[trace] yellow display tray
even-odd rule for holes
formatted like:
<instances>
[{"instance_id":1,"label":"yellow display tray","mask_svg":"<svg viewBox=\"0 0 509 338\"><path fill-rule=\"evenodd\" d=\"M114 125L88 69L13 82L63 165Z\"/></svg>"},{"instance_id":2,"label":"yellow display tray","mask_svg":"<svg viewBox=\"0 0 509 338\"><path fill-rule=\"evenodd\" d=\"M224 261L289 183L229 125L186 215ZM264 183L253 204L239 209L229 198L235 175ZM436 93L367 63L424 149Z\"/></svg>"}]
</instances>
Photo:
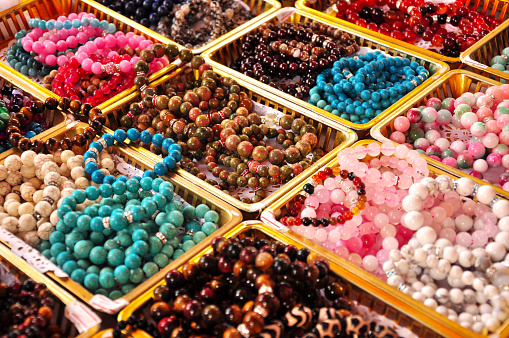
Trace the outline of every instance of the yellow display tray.
<instances>
[{"instance_id":1,"label":"yellow display tray","mask_svg":"<svg viewBox=\"0 0 509 338\"><path fill-rule=\"evenodd\" d=\"M161 40L159 35L155 33L111 10L91 0L29 0L0 13L0 51L14 43L14 36L18 31L30 29L28 22L31 18L38 18L44 20L55 19L62 15L84 12L95 14L99 20L105 20L116 25L117 30L125 33L130 32L140 35L155 42L162 43L167 43ZM19 87L28 90L35 88L49 96L51 95L59 99L60 97L50 91L8 65L0 61L0 68L11 74L13 78L19 79ZM115 102L121 98L136 90L136 86L133 86L97 106L102 109L110 104ZM149 81L155 80L170 69L174 69L178 66L174 64L170 64L159 71L149 76Z\"/></svg>"},{"instance_id":2,"label":"yellow display tray","mask_svg":"<svg viewBox=\"0 0 509 338\"><path fill-rule=\"evenodd\" d=\"M127 302L131 302L164 277L167 272L189 259L206 247L207 247L215 236L220 236L227 231L229 227L237 224L242 220L242 216L240 212L210 193L198 187L191 184L186 180L173 173L171 173L163 178L171 182L174 187L174 193L178 195L191 205L205 204L209 206L211 210L215 210L219 215L218 230L213 234L162 269L157 273L139 285L129 293L121 298ZM136 151L124 144L117 144L109 148L109 153L120 157L127 163L141 170L153 170L153 166L142 156ZM80 285L69 278L63 278L59 277L52 272L47 272L48 276L57 282L71 293L85 302L89 303L93 296L93 294ZM88 125L81 122L71 128L63 128L47 136L59 139L65 136L71 137L83 131ZM74 148L75 153L83 153L88 149L87 146L79 148ZM5 155L0 158L0 165L5 159Z\"/></svg>"},{"instance_id":3,"label":"yellow display tray","mask_svg":"<svg viewBox=\"0 0 509 338\"><path fill-rule=\"evenodd\" d=\"M14 86L20 89L28 96L34 100L45 102L48 97L54 97L54 94L47 91L43 88L38 88L29 83L23 83L23 80L15 76L11 73L0 67L0 89L7 84ZM43 115L44 120L50 128L32 138L33 139L42 139L53 133L55 131L64 127L69 120L66 115L64 112L58 109L54 110L50 110L46 109ZM7 156L14 153L14 148L12 148L0 154L2 156Z\"/></svg>"},{"instance_id":4,"label":"yellow display tray","mask_svg":"<svg viewBox=\"0 0 509 338\"><path fill-rule=\"evenodd\" d=\"M415 51L432 58L438 60L448 63L453 70L464 66L460 63L464 61L461 55L458 57L448 57L436 52L431 51L414 45L368 29L354 24L327 14L323 12L327 7L328 0L317 0L313 1L307 0L297 0L294 6L310 13L323 17L328 20L333 22L351 27L365 34L377 37L397 46L401 46L407 49ZM490 40L496 34L495 31L505 23L509 17L509 2L502 0L462 0L463 4L471 10L488 14L503 20L502 24L483 38L476 42L471 48L477 48Z\"/></svg>"},{"instance_id":5,"label":"yellow display tray","mask_svg":"<svg viewBox=\"0 0 509 338\"><path fill-rule=\"evenodd\" d=\"M488 77L497 81L503 82L509 80L509 74L490 67L491 60L494 56L501 55L502 50L509 46L509 20L507 20L480 41L469 48L460 55L462 62L471 67L475 73Z\"/></svg>"},{"instance_id":6,"label":"yellow display tray","mask_svg":"<svg viewBox=\"0 0 509 338\"><path fill-rule=\"evenodd\" d=\"M420 323L428 330L438 332L434 335L425 335L424 332L420 333L416 332L419 337L437 337L441 336L451 338L479 337L487 336L487 331L482 335L478 335L443 316L407 295L390 286L386 283L368 272L345 259L294 232L278 221L287 211L287 204L294 198L303 191L303 187L308 181L301 183L282 199L273 204L262 213L261 220L269 227L286 235L291 238L298 238L298 241L304 246L319 251L323 256L339 265L350 274L355 277L354 282L366 289L375 290L379 290L380 294L385 296L384 300L399 311L399 313L406 315L412 320ZM435 177L439 175L446 175L456 178L458 177L428 164L428 168L430 172L430 176ZM502 337L509 337L509 319L495 332ZM359 145L366 146L373 142L380 143L374 140L361 140L352 145L352 149ZM336 158L325 166L332 168L339 166L337 158ZM368 162L372 158L368 155L361 161Z\"/></svg>"},{"instance_id":7,"label":"yellow display tray","mask_svg":"<svg viewBox=\"0 0 509 338\"><path fill-rule=\"evenodd\" d=\"M99 331L101 324L100 322L83 332L79 333L72 322L66 318L65 313L67 305L77 301L75 298L56 284L56 283L43 274L40 273L22 259L9 250L5 245L0 244L0 260L13 275L22 280L28 277L38 283L45 284L48 290L55 296L56 304L53 309L53 316L49 323L58 325L68 337L86 338L90 337Z\"/></svg>"},{"instance_id":8,"label":"yellow display tray","mask_svg":"<svg viewBox=\"0 0 509 338\"><path fill-rule=\"evenodd\" d=\"M345 290L345 296L349 299L367 307L371 310L392 320L404 328L408 328L420 337L432 338L441 336L442 332L438 333L440 328L435 327L417 317L406 303L394 297L394 292L388 285L381 289L376 288L370 283L362 279L357 273L335 257L329 254L322 248L313 243L309 243L302 237L296 234L278 232L271 228L265 226L258 221L246 221L225 233L224 238L236 237L241 238L249 236L259 239L272 239L288 245L294 245L299 249L305 247L329 260L330 264L330 270L341 279ZM162 280L119 313L118 320L126 320L133 314L149 316L145 304L150 302L154 289L158 286L166 283ZM129 331L124 332L133 337L147 338L152 336L141 330ZM190 262L198 262L201 256L212 252L212 248L208 247L190 260Z\"/></svg>"},{"instance_id":9,"label":"yellow display tray","mask_svg":"<svg viewBox=\"0 0 509 338\"><path fill-rule=\"evenodd\" d=\"M271 107L284 113L296 117L301 117L317 128L319 141L318 145L328 153L303 172L285 184L279 189L258 203L248 204L234 198L228 193L216 188L183 169L177 169L177 174L196 185L202 187L240 210L249 213L259 213L265 208L282 197L296 185L326 163L336 156L338 151L353 144L357 138L355 133L336 122L325 119L320 115L305 111L293 103L282 100L272 93L264 92L249 83L244 83L243 86L251 99L256 102ZM125 115L128 111L131 103L140 101L141 92L136 92L127 96L115 104L108 107L103 111L107 118L108 124L114 128L121 116ZM184 81L197 79L197 73L188 68L184 67L168 74L153 82L150 86L157 89L158 93L163 93L166 85ZM153 164L163 161L161 157L144 148L134 145L130 145L149 160ZM229 77L230 75L220 70L214 70L218 75Z\"/></svg>"},{"instance_id":10,"label":"yellow display tray","mask_svg":"<svg viewBox=\"0 0 509 338\"><path fill-rule=\"evenodd\" d=\"M391 142L389 136L394 130L394 120L399 116L403 116L409 109L418 107L425 104L429 98L436 97L442 100L448 97L458 97L466 92L470 92L474 93L484 91L489 87L495 85L500 85L500 83L477 74L464 70L454 70L449 72L437 81L428 87L423 91L409 100L371 129L371 136L375 139L381 142ZM460 170L446 165L429 157L424 156L428 163L442 170L459 177L468 177L478 184L488 184L483 181L465 173ZM498 187L492 185L496 191L498 195L509 198L509 193Z\"/></svg>"},{"instance_id":11,"label":"yellow display tray","mask_svg":"<svg viewBox=\"0 0 509 338\"><path fill-rule=\"evenodd\" d=\"M446 72L449 68L446 64L414 51L405 49L399 45L390 43L382 39L357 31L350 26L338 24L298 9L290 8L284 8L259 21L254 25L226 39L203 54L207 62L212 65L214 69L222 71L231 75L242 85L251 84L261 89L265 92L271 93L287 101L293 102L302 107L302 111L307 110L337 122L357 132L360 138L367 134L370 128L387 116L399 106L414 95L428 86ZM317 107L303 100L299 100L292 96L245 75L229 67L231 63L239 57L242 44L246 36L255 31L263 24L270 23L277 24L282 21L294 23L317 22L338 28L349 34L353 35L358 45L364 47L381 50L392 56L406 57L424 67L430 72L430 76L426 81L393 105L367 123L361 124L356 124Z\"/></svg>"}]
</instances>

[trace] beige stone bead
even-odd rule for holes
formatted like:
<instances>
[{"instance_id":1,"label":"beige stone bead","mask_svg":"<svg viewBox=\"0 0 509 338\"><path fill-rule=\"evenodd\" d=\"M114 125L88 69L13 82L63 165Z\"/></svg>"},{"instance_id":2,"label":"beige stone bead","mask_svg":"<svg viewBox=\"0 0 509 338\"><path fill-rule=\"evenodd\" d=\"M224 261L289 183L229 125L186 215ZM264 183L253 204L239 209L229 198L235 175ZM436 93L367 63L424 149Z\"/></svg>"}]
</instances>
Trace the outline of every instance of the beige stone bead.
<instances>
[{"instance_id":1,"label":"beige stone bead","mask_svg":"<svg viewBox=\"0 0 509 338\"><path fill-rule=\"evenodd\" d=\"M51 223L47 222L45 222L40 225L37 230L37 233L40 239L45 240L49 240L49 238L51 234L55 229L53 225Z\"/></svg>"},{"instance_id":2,"label":"beige stone bead","mask_svg":"<svg viewBox=\"0 0 509 338\"><path fill-rule=\"evenodd\" d=\"M34 203L38 203L42 200L43 196L43 192L42 190L38 190L34 193L33 197L33 201Z\"/></svg>"},{"instance_id":3,"label":"beige stone bead","mask_svg":"<svg viewBox=\"0 0 509 338\"><path fill-rule=\"evenodd\" d=\"M20 203L16 201L13 201L8 204L7 203L6 209L7 213L11 216L15 216L13 217L19 216L18 210L20 205L21 205Z\"/></svg>"},{"instance_id":4,"label":"beige stone bead","mask_svg":"<svg viewBox=\"0 0 509 338\"><path fill-rule=\"evenodd\" d=\"M19 217L18 223L18 227L19 231L31 231L35 229L36 229L36 219L30 214L24 214Z\"/></svg>"},{"instance_id":5,"label":"beige stone bead","mask_svg":"<svg viewBox=\"0 0 509 338\"><path fill-rule=\"evenodd\" d=\"M72 179L75 180L81 177L86 177L85 171L83 167L79 166L77 166L72 169L70 173Z\"/></svg>"},{"instance_id":6,"label":"beige stone bead","mask_svg":"<svg viewBox=\"0 0 509 338\"><path fill-rule=\"evenodd\" d=\"M1 226L5 229L12 233L16 233L17 232L18 220L16 217L8 216L2 220Z\"/></svg>"},{"instance_id":7,"label":"beige stone bead","mask_svg":"<svg viewBox=\"0 0 509 338\"><path fill-rule=\"evenodd\" d=\"M10 171L17 171L21 169L22 163L20 156L16 155L11 155L7 157L4 162L5 167Z\"/></svg>"},{"instance_id":8,"label":"beige stone bead","mask_svg":"<svg viewBox=\"0 0 509 338\"><path fill-rule=\"evenodd\" d=\"M59 168L59 172L62 176L69 177L71 172L66 163L62 163Z\"/></svg>"},{"instance_id":9,"label":"beige stone bead","mask_svg":"<svg viewBox=\"0 0 509 338\"><path fill-rule=\"evenodd\" d=\"M25 178L29 179L35 177L36 166L29 166L23 165L20 170L21 175Z\"/></svg>"},{"instance_id":10,"label":"beige stone bead","mask_svg":"<svg viewBox=\"0 0 509 338\"><path fill-rule=\"evenodd\" d=\"M42 201L36 204L34 211L39 213L42 217L49 217L52 211L53 211L52 207L50 203L45 201Z\"/></svg>"},{"instance_id":11,"label":"beige stone bead","mask_svg":"<svg viewBox=\"0 0 509 338\"><path fill-rule=\"evenodd\" d=\"M1 166L0 164L0 180L2 181L7 177L8 173L8 169L2 164Z\"/></svg>"},{"instance_id":12,"label":"beige stone bead","mask_svg":"<svg viewBox=\"0 0 509 338\"><path fill-rule=\"evenodd\" d=\"M39 189L42 183L42 181L36 177L32 177L34 178L31 178L28 182L32 184L36 189Z\"/></svg>"},{"instance_id":13,"label":"beige stone bead","mask_svg":"<svg viewBox=\"0 0 509 338\"><path fill-rule=\"evenodd\" d=\"M75 156L74 152L70 150L64 150L61 154L60 156L62 163L67 163L68 159Z\"/></svg>"},{"instance_id":14,"label":"beige stone bead","mask_svg":"<svg viewBox=\"0 0 509 338\"><path fill-rule=\"evenodd\" d=\"M106 169L110 172L114 171L115 169L115 165L113 160L109 158L104 158L106 159L101 160L100 164L100 168L102 168Z\"/></svg>"},{"instance_id":15,"label":"beige stone bead","mask_svg":"<svg viewBox=\"0 0 509 338\"><path fill-rule=\"evenodd\" d=\"M58 215L57 210L54 210L51 214L49 218L49 220L52 225L56 225L60 219Z\"/></svg>"},{"instance_id":16,"label":"beige stone bead","mask_svg":"<svg viewBox=\"0 0 509 338\"><path fill-rule=\"evenodd\" d=\"M60 150L55 151L53 154L53 158L54 162L60 165L61 163L62 165L61 153L62 155L62 150L58 149Z\"/></svg>"},{"instance_id":17,"label":"beige stone bead","mask_svg":"<svg viewBox=\"0 0 509 338\"><path fill-rule=\"evenodd\" d=\"M24 151L21 156L21 160L23 164L24 165L28 167L34 166L34 160L37 153L31 150L27 150L29 151Z\"/></svg>"},{"instance_id":18,"label":"beige stone bead","mask_svg":"<svg viewBox=\"0 0 509 338\"><path fill-rule=\"evenodd\" d=\"M30 183L23 183L20 188L21 193L21 197L26 201L33 201L33 194L38 190Z\"/></svg>"},{"instance_id":19,"label":"beige stone bead","mask_svg":"<svg viewBox=\"0 0 509 338\"><path fill-rule=\"evenodd\" d=\"M76 156L69 158L66 162L67 166L71 171L72 173L72 169L73 169L76 167L81 167L82 165L82 161Z\"/></svg>"},{"instance_id":20,"label":"beige stone bead","mask_svg":"<svg viewBox=\"0 0 509 338\"><path fill-rule=\"evenodd\" d=\"M36 247L41 241L41 240L38 235L36 230L34 230L24 234L24 235L22 238L26 243L33 247Z\"/></svg>"},{"instance_id":21,"label":"beige stone bead","mask_svg":"<svg viewBox=\"0 0 509 338\"><path fill-rule=\"evenodd\" d=\"M35 156L34 161L34 166L38 167L36 168L41 168L43 164L50 160L48 158L45 154L39 154Z\"/></svg>"},{"instance_id":22,"label":"beige stone bead","mask_svg":"<svg viewBox=\"0 0 509 338\"><path fill-rule=\"evenodd\" d=\"M12 200L19 202L21 201L21 199L19 195L15 193L11 192L12 193L8 193L5 197L5 202Z\"/></svg>"},{"instance_id":23,"label":"beige stone bead","mask_svg":"<svg viewBox=\"0 0 509 338\"><path fill-rule=\"evenodd\" d=\"M87 178L83 177L81 177L76 180L75 181L75 185L77 189L85 189L89 186L89 182Z\"/></svg>"},{"instance_id":24,"label":"beige stone bead","mask_svg":"<svg viewBox=\"0 0 509 338\"><path fill-rule=\"evenodd\" d=\"M34 204L30 202L25 202L20 205L18 209L18 213L19 215L30 214L33 212L34 208Z\"/></svg>"},{"instance_id":25,"label":"beige stone bead","mask_svg":"<svg viewBox=\"0 0 509 338\"><path fill-rule=\"evenodd\" d=\"M12 186L8 183L4 181L1 181L0 184L0 195L4 196L8 195L11 191L12 190Z\"/></svg>"},{"instance_id":26,"label":"beige stone bead","mask_svg":"<svg viewBox=\"0 0 509 338\"><path fill-rule=\"evenodd\" d=\"M20 172L18 171L10 171L8 175L5 180L5 182L9 183L12 187L13 186L20 184L22 181L22 176Z\"/></svg>"}]
</instances>

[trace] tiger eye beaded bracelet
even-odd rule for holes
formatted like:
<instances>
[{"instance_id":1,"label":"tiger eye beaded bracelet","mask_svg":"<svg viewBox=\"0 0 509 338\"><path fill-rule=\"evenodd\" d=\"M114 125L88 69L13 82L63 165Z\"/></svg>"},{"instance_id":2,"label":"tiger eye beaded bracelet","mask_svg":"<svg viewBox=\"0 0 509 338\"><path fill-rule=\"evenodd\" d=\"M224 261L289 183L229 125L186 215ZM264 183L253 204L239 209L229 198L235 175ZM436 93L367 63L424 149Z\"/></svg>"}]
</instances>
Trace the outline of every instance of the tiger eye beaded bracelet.
<instances>
[{"instance_id":1,"label":"tiger eye beaded bracelet","mask_svg":"<svg viewBox=\"0 0 509 338\"><path fill-rule=\"evenodd\" d=\"M133 315L126 321L120 321L112 333L114 338L123 336L123 330L141 329L156 337L199 337L208 336L228 338L267 337L294 337L319 338L345 336L398 337L395 330L353 314L357 306L345 297L345 286L330 270L328 261L304 248L299 250L294 246L269 239L257 239L250 237L226 239L219 237L212 241L213 252L200 257L197 263L187 262L181 269L170 271L165 278L165 284L155 287L148 317L144 319Z\"/></svg>"},{"instance_id":2,"label":"tiger eye beaded bracelet","mask_svg":"<svg viewBox=\"0 0 509 338\"><path fill-rule=\"evenodd\" d=\"M180 161L182 168L217 188L228 191L230 188L247 187L254 189L254 196L241 198L244 203L256 203L266 197L265 189L271 184L276 185L286 182L302 172L313 162L319 159L324 153L318 146L317 130L311 123L307 123L303 118L297 118L287 115L270 122L279 124L279 128L268 126L269 121L254 111L255 106L249 95L245 92L230 78L218 77L207 64L203 64L196 56L191 63L201 74L200 80L174 84L167 87L166 94L157 95L154 88L146 88L142 93L142 102L131 103L128 113L119 120L123 128L133 127L150 132L155 135L161 134L166 138L175 139L182 149L182 157ZM139 144L156 154L168 155L160 142L144 143ZM197 162L204 160L209 172L220 181L209 178L198 169ZM268 139L273 139L284 148L279 149L266 143ZM235 169L230 171L220 166L221 165ZM306 157L312 154L312 159ZM241 199L237 194L236 198Z\"/></svg>"}]
</instances>

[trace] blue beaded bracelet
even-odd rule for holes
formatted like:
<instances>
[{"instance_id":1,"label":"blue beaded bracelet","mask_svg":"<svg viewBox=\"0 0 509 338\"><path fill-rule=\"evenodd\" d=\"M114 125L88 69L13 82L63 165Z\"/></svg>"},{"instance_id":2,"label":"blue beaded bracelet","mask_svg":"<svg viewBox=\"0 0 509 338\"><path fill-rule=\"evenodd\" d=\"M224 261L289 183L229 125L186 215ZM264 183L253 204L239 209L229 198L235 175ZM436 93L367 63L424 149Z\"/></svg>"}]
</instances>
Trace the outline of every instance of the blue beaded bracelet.
<instances>
[{"instance_id":1,"label":"blue beaded bracelet","mask_svg":"<svg viewBox=\"0 0 509 338\"><path fill-rule=\"evenodd\" d=\"M416 62L405 58L387 56L378 51L359 56L347 57L333 63L333 68L327 69L318 75L316 80L317 84L309 91L310 97L308 102L335 115L355 123L366 123L421 84L429 77L429 72Z\"/></svg>"},{"instance_id":2,"label":"blue beaded bracelet","mask_svg":"<svg viewBox=\"0 0 509 338\"><path fill-rule=\"evenodd\" d=\"M161 162L155 163L153 171L145 171L144 175L154 178L158 176L164 176L170 170L174 169L182 157L182 148L170 138L166 138L160 133L153 135L148 131L144 131L140 133L137 129L131 127L127 132L121 129L116 130L113 135L105 134L98 140L91 143L88 151L82 156L85 163L85 173L91 176L92 181L97 184L108 183L112 182L112 178L117 181L114 176L110 175L106 176L104 172L99 169L97 161L98 156L101 152L105 148L113 145L115 141L120 142L124 142L127 138L132 142L136 142L139 140L144 143L152 143L163 148L169 154Z\"/></svg>"},{"instance_id":3,"label":"blue beaded bracelet","mask_svg":"<svg viewBox=\"0 0 509 338\"><path fill-rule=\"evenodd\" d=\"M66 29L67 30L74 28L78 29L82 27L86 27L90 26L93 28L99 28L109 33L115 33L116 29L115 25L105 20L100 21L96 18L91 19L87 17L83 17L82 19L76 19L60 21L61 20L49 20L47 21L35 18L29 20L28 25L32 28L37 28L51 30L55 29L58 30Z\"/></svg>"}]
</instances>

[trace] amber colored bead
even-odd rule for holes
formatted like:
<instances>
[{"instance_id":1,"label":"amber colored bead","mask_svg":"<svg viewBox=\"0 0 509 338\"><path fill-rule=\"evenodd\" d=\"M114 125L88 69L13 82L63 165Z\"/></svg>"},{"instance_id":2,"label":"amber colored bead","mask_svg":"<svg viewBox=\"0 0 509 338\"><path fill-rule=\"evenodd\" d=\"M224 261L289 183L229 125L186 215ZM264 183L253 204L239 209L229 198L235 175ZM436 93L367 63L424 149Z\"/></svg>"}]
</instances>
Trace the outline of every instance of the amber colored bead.
<instances>
[{"instance_id":1,"label":"amber colored bead","mask_svg":"<svg viewBox=\"0 0 509 338\"><path fill-rule=\"evenodd\" d=\"M275 285L275 283L269 275L265 274L262 274L258 276L255 281L255 287L259 289L260 288L263 286L274 287Z\"/></svg>"},{"instance_id":2,"label":"amber colored bead","mask_svg":"<svg viewBox=\"0 0 509 338\"><path fill-rule=\"evenodd\" d=\"M39 308L38 312L38 316L40 316L48 320L52 318L53 314L53 312L51 308L47 306L43 306Z\"/></svg>"},{"instance_id":3,"label":"amber colored bead","mask_svg":"<svg viewBox=\"0 0 509 338\"><path fill-rule=\"evenodd\" d=\"M60 140L60 148L63 150L71 150L73 146L73 142L70 138L66 137L65 137Z\"/></svg>"},{"instance_id":4,"label":"amber colored bead","mask_svg":"<svg viewBox=\"0 0 509 338\"><path fill-rule=\"evenodd\" d=\"M159 301L161 302L155 302L150 308L150 313L152 317L156 320L161 320L161 319L170 315L170 306L165 302Z\"/></svg>"},{"instance_id":5,"label":"amber colored bead","mask_svg":"<svg viewBox=\"0 0 509 338\"><path fill-rule=\"evenodd\" d=\"M225 314L225 318L228 323L232 325L237 325L241 323L243 314L241 308L237 305L234 304L225 309L224 314Z\"/></svg>"},{"instance_id":6,"label":"amber colored bead","mask_svg":"<svg viewBox=\"0 0 509 338\"><path fill-rule=\"evenodd\" d=\"M264 326L264 321L263 317L259 314L253 311L249 311L244 317L243 320L243 324L244 324L251 335L255 335L260 333L263 330Z\"/></svg>"},{"instance_id":7,"label":"amber colored bead","mask_svg":"<svg viewBox=\"0 0 509 338\"><path fill-rule=\"evenodd\" d=\"M45 108L45 106L43 102L39 101L33 101L31 106L30 108L33 113L38 113L40 114L44 112Z\"/></svg>"},{"instance_id":8,"label":"amber colored bead","mask_svg":"<svg viewBox=\"0 0 509 338\"><path fill-rule=\"evenodd\" d=\"M358 201L356 205L356 207L360 210L364 210L365 208L365 203L360 201Z\"/></svg>"},{"instance_id":9,"label":"amber colored bead","mask_svg":"<svg viewBox=\"0 0 509 338\"><path fill-rule=\"evenodd\" d=\"M245 275L247 270L247 266L244 262L240 261L238 261L234 264L233 271L234 275L238 277L243 278Z\"/></svg>"},{"instance_id":10,"label":"amber colored bead","mask_svg":"<svg viewBox=\"0 0 509 338\"><path fill-rule=\"evenodd\" d=\"M338 167L334 167L332 170L333 175L336 176L340 175L341 171L342 170Z\"/></svg>"},{"instance_id":11,"label":"amber colored bead","mask_svg":"<svg viewBox=\"0 0 509 338\"><path fill-rule=\"evenodd\" d=\"M80 113L81 105L82 105L81 101L77 100L72 100L69 105L69 109L72 113L76 114Z\"/></svg>"},{"instance_id":12,"label":"amber colored bead","mask_svg":"<svg viewBox=\"0 0 509 338\"><path fill-rule=\"evenodd\" d=\"M78 134L73 137L72 142L78 147L82 147L86 145L87 141L87 140L84 134Z\"/></svg>"},{"instance_id":13,"label":"amber colored bead","mask_svg":"<svg viewBox=\"0 0 509 338\"><path fill-rule=\"evenodd\" d=\"M6 130L7 135L8 134L17 133L21 133L21 131L19 127L17 126L11 125L13 126L9 126Z\"/></svg>"},{"instance_id":14,"label":"amber colored bead","mask_svg":"<svg viewBox=\"0 0 509 338\"><path fill-rule=\"evenodd\" d=\"M331 219L329 221L329 225L334 226L336 226L338 222L338 219L335 217L331 217Z\"/></svg>"},{"instance_id":15,"label":"amber colored bead","mask_svg":"<svg viewBox=\"0 0 509 338\"><path fill-rule=\"evenodd\" d=\"M350 209L350 210L353 215L359 215L360 211L358 207L355 206Z\"/></svg>"},{"instance_id":16,"label":"amber colored bead","mask_svg":"<svg viewBox=\"0 0 509 338\"><path fill-rule=\"evenodd\" d=\"M179 295L174 301L174 307L175 311L179 312L183 312L185 308L186 305L190 299L191 298L187 295Z\"/></svg>"},{"instance_id":17,"label":"amber colored bead","mask_svg":"<svg viewBox=\"0 0 509 338\"><path fill-rule=\"evenodd\" d=\"M71 100L69 98L65 97L61 97L59 101L59 105L60 109L64 110L68 110L69 109Z\"/></svg>"},{"instance_id":18,"label":"amber colored bead","mask_svg":"<svg viewBox=\"0 0 509 338\"><path fill-rule=\"evenodd\" d=\"M48 97L45 101L45 105L47 109L53 110L57 108L58 106L58 100L56 98L52 97Z\"/></svg>"},{"instance_id":19,"label":"amber colored bead","mask_svg":"<svg viewBox=\"0 0 509 338\"><path fill-rule=\"evenodd\" d=\"M33 140L30 145L30 149L37 153L41 153L44 151L45 145L44 141L37 139L38 140Z\"/></svg>"},{"instance_id":20,"label":"amber colored bead","mask_svg":"<svg viewBox=\"0 0 509 338\"><path fill-rule=\"evenodd\" d=\"M340 174L341 178L345 179L349 178L348 177L349 172L346 170L341 170Z\"/></svg>"},{"instance_id":21,"label":"amber colored bead","mask_svg":"<svg viewBox=\"0 0 509 338\"><path fill-rule=\"evenodd\" d=\"M332 173L333 173L331 168L329 167L325 167L323 170L324 173L328 176L332 175Z\"/></svg>"},{"instance_id":22,"label":"amber colored bead","mask_svg":"<svg viewBox=\"0 0 509 338\"><path fill-rule=\"evenodd\" d=\"M262 252L257 255L255 260L255 264L260 270L264 271L269 269L272 265L274 259L273 259L272 255L266 252Z\"/></svg>"},{"instance_id":23,"label":"amber colored bead","mask_svg":"<svg viewBox=\"0 0 509 338\"><path fill-rule=\"evenodd\" d=\"M344 214L346 220L350 220L354 217L353 216L352 212L348 211Z\"/></svg>"},{"instance_id":24,"label":"amber colored bead","mask_svg":"<svg viewBox=\"0 0 509 338\"><path fill-rule=\"evenodd\" d=\"M22 151L26 151L30 149L31 142L29 138L23 137L19 140L18 146Z\"/></svg>"},{"instance_id":25,"label":"amber colored bead","mask_svg":"<svg viewBox=\"0 0 509 338\"><path fill-rule=\"evenodd\" d=\"M20 109L20 113L21 113L26 116L26 117L29 121L33 116L33 114L30 108L28 107L23 107Z\"/></svg>"},{"instance_id":26,"label":"amber colored bead","mask_svg":"<svg viewBox=\"0 0 509 338\"><path fill-rule=\"evenodd\" d=\"M242 312L245 313L246 313L253 310L254 308L254 301L249 301L247 302L246 302L242 308Z\"/></svg>"},{"instance_id":27,"label":"amber colored bead","mask_svg":"<svg viewBox=\"0 0 509 338\"><path fill-rule=\"evenodd\" d=\"M21 140L22 136L21 134L17 132L14 132L10 134L9 139L10 144L15 147L18 146L19 141Z\"/></svg>"},{"instance_id":28,"label":"amber colored bead","mask_svg":"<svg viewBox=\"0 0 509 338\"><path fill-rule=\"evenodd\" d=\"M45 143L46 149L51 152L53 152L57 150L59 146L59 142L54 138L49 138Z\"/></svg>"},{"instance_id":29,"label":"amber colored bead","mask_svg":"<svg viewBox=\"0 0 509 338\"><path fill-rule=\"evenodd\" d=\"M242 334L235 328L230 328L226 330L225 330L223 334L223 338L243 338Z\"/></svg>"},{"instance_id":30,"label":"amber colored bead","mask_svg":"<svg viewBox=\"0 0 509 338\"><path fill-rule=\"evenodd\" d=\"M364 195L358 197L359 202L366 203L367 199L368 198Z\"/></svg>"},{"instance_id":31,"label":"amber colored bead","mask_svg":"<svg viewBox=\"0 0 509 338\"><path fill-rule=\"evenodd\" d=\"M195 263L188 262L183 266L182 271L183 274L185 279L189 281L194 279L198 276L199 270L198 265Z\"/></svg>"},{"instance_id":32,"label":"amber colored bead","mask_svg":"<svg viewBox=\"0 0 509 338\"><path fill-rule=\"evenodd\" d=\"M321 259L323 258L319 255L315 253L310 253L307 257L307 263L308 265L312 265L316 263L319 259Z\"/></svg>"},{"instance_id":33,"label":"amber colored bead","mask_svg":"<svg viewBox=\"0 0 509 338\"><path fill-rule=\"evenodd\" d=\"M319 182L320 180L319 176L317 175L319 174L314 174L312 177L312 178L315 182Z\"/></svg>"},{"instance_id":34,"label":"amber colored bead","mask_svg":"<svg viewBox=\"0 0 509 338\"><path fill-rule=\"evenodd\" d=\"M8 126L12 126L21 127L21 123L20 122L17 118L11 117L8 122Z\"/></svg>"},{"instance_id":35,"label":"amber colored bead","mask_svg":"<svg viewBox=\"0 0 509 338\"><path fill-rule=\"evenodd\" d=\"M18 112L14 114L13 113L12 117L18 119L19 121L22 125L26 123L27 119L25 115L26 114L20 113L22 112Z\"/></svg>"},{"instance_id":36,"label":"amber colored bead","mask_svg":"<svg viewBox=\"0 0 509 338\"><path fill-rule=\"evenodd\" d=\"M94 139L96 135L96 131L91 127L87 127L84 131L83 133L87 140L89 140L89 141Z\"/></svg>"}]
</instances>

